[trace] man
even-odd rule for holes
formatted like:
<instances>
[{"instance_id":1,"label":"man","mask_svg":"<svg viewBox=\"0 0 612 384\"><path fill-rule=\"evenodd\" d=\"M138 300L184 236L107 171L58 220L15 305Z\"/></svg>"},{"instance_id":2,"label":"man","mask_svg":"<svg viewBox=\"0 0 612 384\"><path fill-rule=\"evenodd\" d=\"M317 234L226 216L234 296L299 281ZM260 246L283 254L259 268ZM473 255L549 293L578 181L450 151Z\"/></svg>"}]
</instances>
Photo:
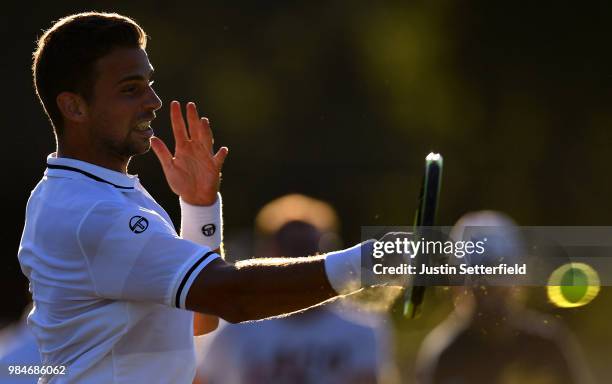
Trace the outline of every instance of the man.
<instances>
[{"instance_id":1,"label":"man","mask_svg":"<svg viewBox=\"0 0 612 384\"><path fill-rule=\"evenodd\" d=\"M60 373L44 374L39 382L68 383L188 383L194 376L193 316L189 311L217 316L234 323L296 312L361 288L361 245L326 255L296 259L258 259L232 265L221 258L221 201L218 193L220 171L229 149L223 147L213 154L209 120L199 116L194 102L186 105L186 125L179 102L171 102L170 115L176 146L174 156L160 139L154 136L150 125L162 104L152 87L152 67L146 54L146 34L133 20L117 14L83 13L61 19L41 36L34 56L33 73L37 94L52 124L57 139L57 152L48 156L46 174L33 191L28 202L25 226L18 254L22 270L29 280L35 306L27 319L36 337L44 366L57 366ZM146 153L151 146L159 159L170 188L181 198L181 237L176 232L168 215L143 188L138 178L127 173L130 157Z\"/></svg>"}]
</instances>

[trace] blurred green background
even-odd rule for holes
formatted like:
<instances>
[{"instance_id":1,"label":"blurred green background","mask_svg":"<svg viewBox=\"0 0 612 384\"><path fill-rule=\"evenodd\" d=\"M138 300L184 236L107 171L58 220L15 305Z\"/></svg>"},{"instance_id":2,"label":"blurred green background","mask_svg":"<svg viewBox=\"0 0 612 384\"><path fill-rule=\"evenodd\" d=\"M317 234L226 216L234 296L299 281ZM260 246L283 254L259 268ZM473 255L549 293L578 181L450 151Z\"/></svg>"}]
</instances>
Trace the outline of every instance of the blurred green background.
<instances>
[{"instance_id":1,"label":"blurred green background","mask_svg":"<svg viewBox=\"0 0 612 384\"><path fill-rule=\"evenodd\" d=\"M30 75L31 57L37 36L55 20L67 14L88 10L116 11L135 18L150 35L148 53L156 70L155 87L165 104L153 126L157 135L171 142L167 107L170 100L194 101L211 120L216 142L231 148L224 170L225 226L229 257L250 252L246 242L232 250L232 239L248 239L256 212L269 200L289 192L303 193L329 202L339 211L345 245L359 241L361 225L403 225L412 223L424 157L431 150L440 151L446 159L439 222L449 226L466 211L485 208L506 211L522 225L610 225L612 221L612 180L608 175L612 119L612 53L610 49L612 2L591 2L443 1L376 1L291 2L267 1L133 2L112 6L107 2L54 1L6 4L2 8L3 50L2 60L4 159L8 173L1 192L6 214L2 237L6 252L2 278L4 318L16 317L27 299L16 256L27 197L45 169L44 157L55 149L51 130L34 95ZM594 374L601 382L610 375L612 295L606 286L589 306L573 309L556 309L546 301L544 289L530 289L529 304L564 320L578 337ZM450 295L442 289L429 291L424 316L410 323L397 322L398 356L403 373L409 376L419 340L451 310ZM155 156L148 154L133 161L131 170L178 222L178 202L167 186Z\"/></svg>"}]
</instances>

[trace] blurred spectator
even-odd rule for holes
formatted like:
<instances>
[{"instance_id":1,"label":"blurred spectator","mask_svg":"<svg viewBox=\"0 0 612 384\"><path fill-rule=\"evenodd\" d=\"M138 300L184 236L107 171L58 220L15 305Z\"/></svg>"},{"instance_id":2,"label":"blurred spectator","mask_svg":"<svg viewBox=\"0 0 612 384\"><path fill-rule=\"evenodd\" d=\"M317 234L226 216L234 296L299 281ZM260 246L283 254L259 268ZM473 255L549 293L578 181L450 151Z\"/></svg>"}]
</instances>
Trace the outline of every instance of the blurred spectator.
<instances>
[{"instance_id":1,"label":"blurred spectator","mask_svg":"<svg viewBox=\"0 0 612 384\"><path fill-rule=\"evenodd\" d=\"M224 324L206 340L196 382L213 384L226 383L318 383L376 383L392 376L390 347L388 331L382 318L363 314L340 312L337 304L318 307L287 317L242 324ZM256 219L257 239L257 257L297 257L311 255L337 247L339 242L337 234L338 221L334 210L326 203L301 195L287 195L269 203L261 210Z\"/></svg>"},{"instance_id":2,"label":"blurred spectator","mask_svg":"<svg viewBox=\"0 0 612 384\"><path fill-rule=\"evenodd\" d=\"M485 286L477 283L471 287L454 287L455 311L426 337L420 349L416 365L417 384L505 383L590 383L591 379L579 348L568 329L564 328L560 322L543 314L528 310L523 307L520 288L507 286ZM496 227L494 232L500 235L497 239L488 238L489 245L485 253L486 261L480 260L478 264L500 259L522 255L522 240L517 236L516 225L508 216L490 210L465 214L456 224L450 235L456 240L461 239L464 228L471 227L472 234L476 227Z\"/></svg>"}]
</instances>

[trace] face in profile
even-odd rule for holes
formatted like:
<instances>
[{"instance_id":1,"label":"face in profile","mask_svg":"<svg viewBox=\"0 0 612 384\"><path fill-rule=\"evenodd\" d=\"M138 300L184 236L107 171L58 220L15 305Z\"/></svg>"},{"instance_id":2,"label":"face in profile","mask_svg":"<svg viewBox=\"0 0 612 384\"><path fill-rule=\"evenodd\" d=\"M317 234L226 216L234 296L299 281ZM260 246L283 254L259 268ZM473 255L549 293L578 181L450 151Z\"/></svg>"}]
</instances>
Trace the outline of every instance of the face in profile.
<instances>
[{"instance_id":1,"label":"face in profile","mask_svg":"<svg viewBox=\"0 0 612 384\"><path fill-rule=\"evenodd\" d=\"M139 48L117 48L98 60L95 65L95 80L91 99L88 104L89 130L90 144L103 151L109 156L123 159L145 153L150 149L150 138L154 135L150 123L155 117L155 111L161 108L162 103L152 87L152 80L153 68L145 51Z\"/></svg>"}]
</instances>

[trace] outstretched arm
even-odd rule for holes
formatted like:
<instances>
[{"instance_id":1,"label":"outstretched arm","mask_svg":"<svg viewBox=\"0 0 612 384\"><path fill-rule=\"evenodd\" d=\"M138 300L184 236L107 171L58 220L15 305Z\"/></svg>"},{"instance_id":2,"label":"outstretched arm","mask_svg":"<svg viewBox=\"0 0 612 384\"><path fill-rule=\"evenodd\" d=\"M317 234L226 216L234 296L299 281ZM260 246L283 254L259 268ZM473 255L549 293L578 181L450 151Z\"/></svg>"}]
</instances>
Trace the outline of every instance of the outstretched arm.
<instances>
[{"instance_id":1,"label":"outstretched arm","mask_svg":"<svg viewBox=\"0 0 612 384\"><path fill-rule=\"evenodd\" d=\"M189 290L186 301L187 308L194 311L214 314L232 323L261 319L290 313L317 305L338 295L329 282L326 275L323 256L314 256L305 258L253 259L233 265L219 259L214 261L199 274Z\"/></svg>"}]
</instances>

